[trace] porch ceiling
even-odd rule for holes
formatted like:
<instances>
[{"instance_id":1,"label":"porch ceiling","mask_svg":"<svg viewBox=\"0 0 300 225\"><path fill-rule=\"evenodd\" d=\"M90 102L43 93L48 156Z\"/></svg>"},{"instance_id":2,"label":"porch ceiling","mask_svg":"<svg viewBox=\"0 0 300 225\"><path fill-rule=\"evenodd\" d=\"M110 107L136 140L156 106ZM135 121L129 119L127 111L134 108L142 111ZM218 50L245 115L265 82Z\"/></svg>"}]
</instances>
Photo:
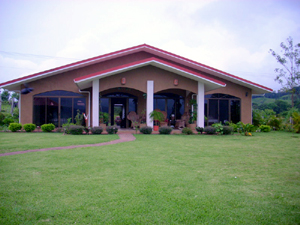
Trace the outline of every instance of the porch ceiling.
<instances>
[{"instance_id":1,"label":"porch ceiling","mask_svg":"<svg viewBox=\"0 0 300 225\"><path fill-rule=\"evenodd\" d=\"M154 57L142 60L116 67L106 70L101 71L74 79L75 84L81 89L84 89L92 86L92 80L102 79L109 76L136 69L142 67L150 65L154 66L159 68L182 76L203 83L205 87L205 91L210 91L221 87L225 87L226 85L225 83L215 79L211 78L200 73L195 72L163 60Z\"/></svg>"}]
</instances>

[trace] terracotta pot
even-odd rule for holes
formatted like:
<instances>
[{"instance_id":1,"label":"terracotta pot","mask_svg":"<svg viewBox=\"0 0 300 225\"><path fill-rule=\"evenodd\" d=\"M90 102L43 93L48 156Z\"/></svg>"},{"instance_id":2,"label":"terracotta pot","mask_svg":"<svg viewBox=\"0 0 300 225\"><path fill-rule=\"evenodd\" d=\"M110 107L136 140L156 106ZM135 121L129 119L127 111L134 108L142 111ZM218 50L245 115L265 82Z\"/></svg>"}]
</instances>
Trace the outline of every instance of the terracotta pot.
<instances>
[{"instance_id":1,"label":"terracotta pot","mask_svg":"<svg viewBox=\"0 0 300 225\"><path fill-rule=\"evenodd\" d=\"M154 124L153 129L154 131L158 131L159 130L159 126L155 125Z\"/></svg>"}]
</instances>

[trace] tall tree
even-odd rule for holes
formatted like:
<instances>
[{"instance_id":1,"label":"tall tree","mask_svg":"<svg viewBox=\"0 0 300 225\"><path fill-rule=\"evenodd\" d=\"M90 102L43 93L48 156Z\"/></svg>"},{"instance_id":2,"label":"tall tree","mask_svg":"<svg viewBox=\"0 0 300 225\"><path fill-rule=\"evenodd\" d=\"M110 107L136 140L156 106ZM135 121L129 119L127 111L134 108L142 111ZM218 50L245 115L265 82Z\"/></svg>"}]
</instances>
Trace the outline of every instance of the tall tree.
<instances>
[{"instance_id":1,"label":"tall tree","mask_svg":"<svg viewBox=\"0 0 300 225\"><path fill-rule=\"evenodd\" d=\"M6 90L5 90L1 93L1 97L2 101L8 101L10 96L10 93Z\"/></svg>"},{"instance_id":2,"label":"tall tree","mask_svg":"<svg viewBox=\"0 0 300 225\"><path fill-rule=\"evenodd\" d=\"M292 94L292 99L291 97L292 105L293 108L294 104L294 95L296 92L296 87L300 85L300 43L299 43L295 45L293 44L293 40L290 36L288 39L287 37L287 43L286 45L283 41L280 45L282 49L281 51L281 55L276 53L274 50L270 49L270 53L274 56L277 61L282 67L280 68L276 68L275 71L277 75L276 76L275 81L278 81L282 86L284 91L293 93Z\"/></svg>"}]
</instances>

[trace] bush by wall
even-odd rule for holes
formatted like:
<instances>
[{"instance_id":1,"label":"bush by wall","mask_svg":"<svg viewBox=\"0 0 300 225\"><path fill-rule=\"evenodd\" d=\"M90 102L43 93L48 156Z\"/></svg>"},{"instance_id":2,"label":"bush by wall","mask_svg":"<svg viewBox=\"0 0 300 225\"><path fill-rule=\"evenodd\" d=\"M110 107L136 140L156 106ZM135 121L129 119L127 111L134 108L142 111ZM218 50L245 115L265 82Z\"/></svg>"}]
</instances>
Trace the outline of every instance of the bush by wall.
<instances>
[{"instance_id":1,"label":"bush by wall","mask_svg":"<svg viewBox=\"0 0 300 225\"><path fill-rule=\"evenodd\" d=\"M23 127L26 132L31 132L35 130L36 129L36 125L31 123L27 123L29 124L24 124Z\"/></svg>"},{"instance_id":2,"label":"bush by wall","mask_svg":"<svg viewBox=\"0 0 300 225\"><path fill-rule=\"evenodd\" d=\"M5 115L1 112L0 113L0 126L4 125L3 124L3 120L5 119Z\"/></svg>"},{"instance_id":3,"label":"bush by wall","mask_svg":"<svg viewBox=\"0 0 300 225\"><path fill-rule=\"evenodd\" d=\"M103 132L103 128L100 126L96 126L92 128L91 129L91 133L94 134L101 134Z\"/></svg>"},{"instance_id":4,"label":"bush by wall","mask_svg":"<svg viewBox=\"0 0 300 225\"><path fill-rule=\"evenodd\" d=\"M118 132L118 128L115 126L107 126L106 129L107 133L110 134L116 134Z\"/></svg>"},{"instance_id":5,"label":"bush by wall","mask_svg":"<svg viewBox=\"0 0 300 225\"><path fill-rule=\"evenodd\" d=\"M263 125L259 126L259 129L263 132L270 132L271 131L271 127L268 125Z\"/></svg>"},{"instance_id":6,"label":"bush by wall","mask_svg":"<svg viewBox=\"0 0 300 225\"><path fill-rule=\"evenodd\" d=\"M70 125L68 129L68 133L74 135L78 135L83 134L84 128L83 126L77 125Z\"/></svg>"},{"instance_id":7,"label":"bush by wall","mask_svg":"<svg viewBox=\"0 0 300 225\"><path fill-rule=\"evenodd\" d=\"M193 132L190 128L186 127L182 129L182 133L188 135L194 134L193 133ZM196 129L197 129L197 128L196 127Z\"/></svg>"},{"instance_id":8,"label":"bush by wall","mask_svg":"<svg viewBox=\"0 0 300 225\"><path fill-rule=\"evenodd\" d=\"M8 126L11 124L9 123L14 123L15 121L11 118L5 118L3 121L3 125Z\"/></svg>"},{"instance_id":9,"label":"bush by wall","mask_svg":"<svg viewBox=\"0 0 300 225\"><path fill-rule=\"evenodd\" d=\"M215 127L209 126L204 128L204 132L207 134L215 134L217 129Z\"/></svg>"},{"instance_id":10,"label":"bush by wall","mask_svg":"<svg viewBox=\"0 0 300 225\"><path fill-rule=\"evenodd\" d=\"M8 126L9 130L12 130L10 131L15 132L22 129L22 125L19 123L10 123L9 128Z\"/></svg>"},{"instance_id":11,"label":"bush by wall","mask_svg":"<svg viewBox=\"0 0 300 225\"><path fill-rule=\"evenodd\" d=\"M50 132L54 130L55 129L55 125L51 123L47 124L43 124L41 127L42 131L45 132Z\"/></svg>"},{"instance_id":12,"label":"bush by wall","mask_svg":"<svg viewBox=\"0 0 300 225\"><path fill-rule=\"evenodd\" d=\"M202 134L204 130L204 128L202 127L196 127L196 131Z\"/></svg>"},{"instance_id":13,"label":"bush by wall","mask_svg":"<svg viewBox=\"0 0 300 225\"><path fill-rule=\"evenodd\" d=\"M230 126L223 126L223 134L226 135L232 134L234 130L234 128Z\"/></svg>"},{"instance_id":14,"label":"bush by wall","mask_svg":"<svg viewBox=\"0 0 300 225\"><path fill-rule=\"evenodd\" d=\"M172 132L172 128L168 126L164 126L159 128L159 133L162 134L170 134Z\"/></svg>"},{"instance_id":15,"label":"bush by wall","mask_svg":"<svg viewBox=\"0 0 300 225\"><path fill-rule=\"evenodd\" d=\"M140 127L140 132L144 134L151 134L152 132L152 127L146 126L141 128Z\"/></svg>"}]
</instances>

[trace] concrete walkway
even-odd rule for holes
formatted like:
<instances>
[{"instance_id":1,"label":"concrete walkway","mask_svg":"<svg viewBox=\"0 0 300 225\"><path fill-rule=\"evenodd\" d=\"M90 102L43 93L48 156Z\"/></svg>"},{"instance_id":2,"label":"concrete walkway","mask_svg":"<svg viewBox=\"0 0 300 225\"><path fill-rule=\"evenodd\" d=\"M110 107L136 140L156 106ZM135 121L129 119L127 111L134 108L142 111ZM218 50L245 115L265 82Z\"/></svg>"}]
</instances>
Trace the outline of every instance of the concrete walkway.
<instances>
[{"instance_id":1,"label":"concrete walkway","mask_svg":"<svg viewBox=\"0 0 300 225\"><path fill-rule=\"evenodd\" d=\"M133 135L132 133L120 133L118 135L120 139L115 140L108 142L94 144L80 145L76 145L60 147L46 148L41 149L37 149L21 151L12 152L4 153L0 154L0 157L5 156L11 155L22 154L33 152L39 152L53 150L60 150L77 148L86 147L91 147L108 145L120 143L125 142L133 141L136 139Z\"/></svg>"}]
</instances>

